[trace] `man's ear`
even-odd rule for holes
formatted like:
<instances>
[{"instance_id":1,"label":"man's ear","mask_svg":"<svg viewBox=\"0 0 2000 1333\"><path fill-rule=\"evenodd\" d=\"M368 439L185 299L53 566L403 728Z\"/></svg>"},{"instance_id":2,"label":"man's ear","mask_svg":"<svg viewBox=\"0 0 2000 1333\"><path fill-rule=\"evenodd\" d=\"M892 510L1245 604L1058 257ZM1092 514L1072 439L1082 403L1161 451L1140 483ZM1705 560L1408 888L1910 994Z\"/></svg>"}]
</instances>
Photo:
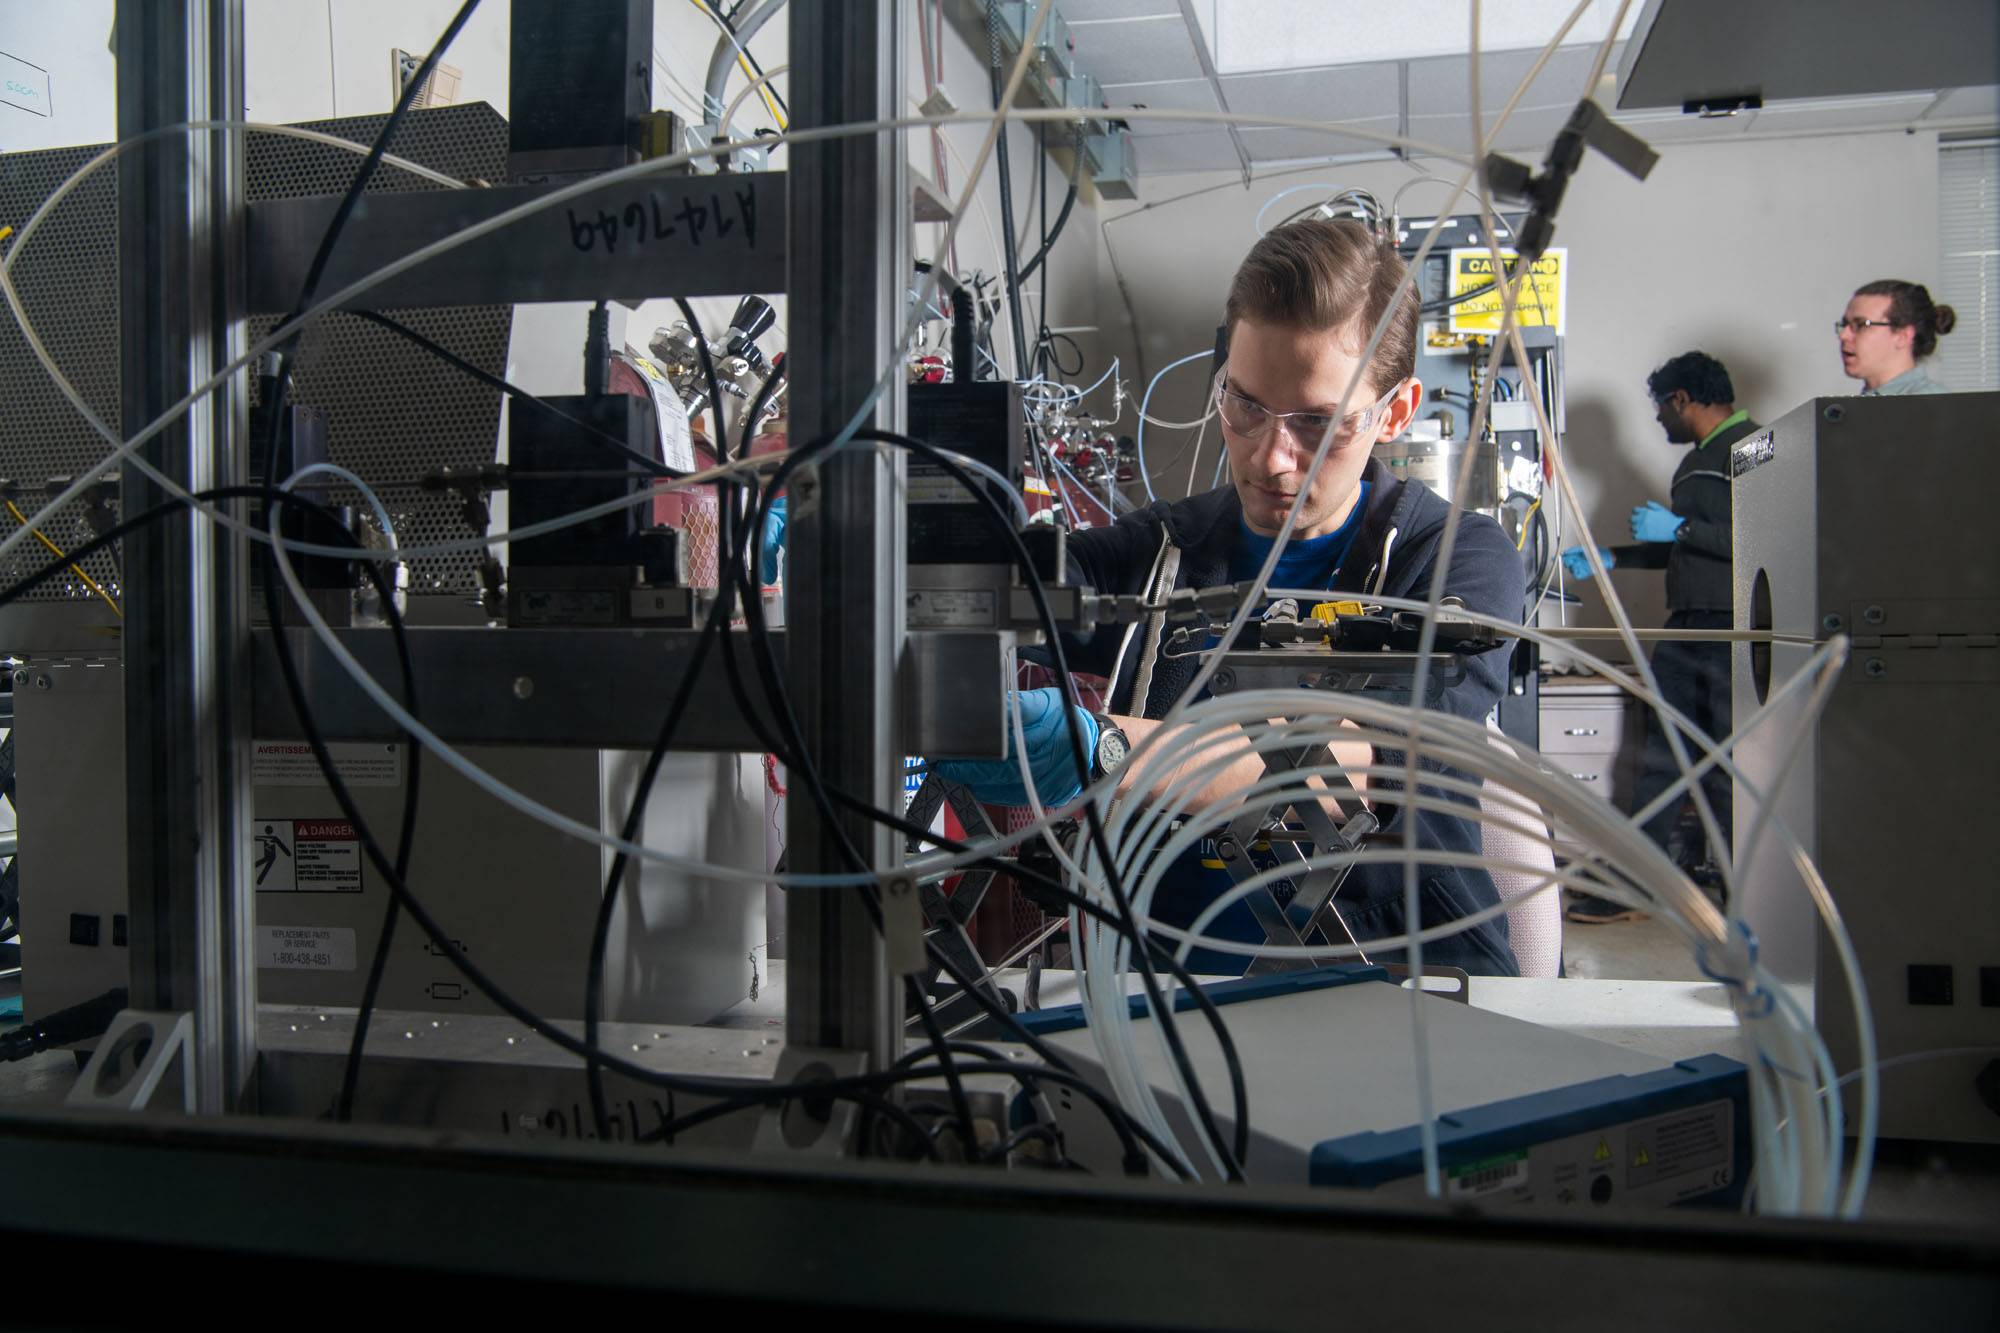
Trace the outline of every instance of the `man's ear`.
<instances>
[{"instance_id":1,"label":"man's ear","mask_svg":"<svg viewBox=\"0 0 2000 1333\"><path fill-rule=\"evenodd\" d=\"M1376 439L1377 444L1387 442L1402 434L1414 419L1423 402L1424 390L1421 381L1413 376L1405 382L1395 398L1390 401Z\"/></svg>"}]
</instances>

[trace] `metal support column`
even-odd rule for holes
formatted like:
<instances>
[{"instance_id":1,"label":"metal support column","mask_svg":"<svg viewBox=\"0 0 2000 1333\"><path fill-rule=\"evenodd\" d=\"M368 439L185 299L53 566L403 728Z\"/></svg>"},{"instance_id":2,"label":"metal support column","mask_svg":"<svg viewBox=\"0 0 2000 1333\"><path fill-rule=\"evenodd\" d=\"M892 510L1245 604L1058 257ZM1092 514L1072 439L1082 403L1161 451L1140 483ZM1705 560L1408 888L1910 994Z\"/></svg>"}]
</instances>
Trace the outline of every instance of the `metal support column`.
<instances>
[{"instance_id":1,"label":"metal support column","mask_svg":"<svg viewBox=\"0 0 2000 1333\"><path fill-rule=\"evenodd\" d=\"M791 482L788 581L788 682L808 746L826 783L894 810L900 801L901 741L892 683L903 648L903 496L895 481L903 462L859 446L828 460ZM862 134L791 147L787 273L792 440L800 446L838 432L870 395L900 324L909 269L902 210L906 196L906 160L894 135ZM787 1042L795 1046L863 1052L877 1068L894 1056L900 1031L882 939L860 894L852 889L792 892L788 907ZM822 0L789 6L793 129L879 120L897 115L901 77L900 7L869 0ZM839 830L824 821L809 793L795 788L789 807L788 865L795 872L848 870L839 833L876 868L900 864L901 839L865 820L842 813ZM904 409L903 379L897 375L867 418L878 427L900 430ZM915 923L915 895L883 904Z\"/></svg>"},{"instance_id":2,"label":"metal support column","mask_svg":"<svg viewBox=\"0 0 2000 1333\"><path fill-rule=\"evenodd\" d=\"M242 538L189 514L153 523L124 542L127 777L132 1005L139 1009L188 1013L194 1024L193 1102L202 1113L235 1109L243 1099L255 1064L253 908L240 847L249 785L234 721L248 718L245 550ZM243 148L239 134L208 133L160 138L118 160L122 428L133 434L213 374L240 346L243 304ZM244 103L243 0L119 0L116 23L118 133L122 140L163 125L241 116ZM241 479L247 434L245 382L240 376L149 442L143 456L183 486L198 491ZM123 477L123 505L129 516L167 499L159 487L128 466Z\"/></svg>"}]
</instances>

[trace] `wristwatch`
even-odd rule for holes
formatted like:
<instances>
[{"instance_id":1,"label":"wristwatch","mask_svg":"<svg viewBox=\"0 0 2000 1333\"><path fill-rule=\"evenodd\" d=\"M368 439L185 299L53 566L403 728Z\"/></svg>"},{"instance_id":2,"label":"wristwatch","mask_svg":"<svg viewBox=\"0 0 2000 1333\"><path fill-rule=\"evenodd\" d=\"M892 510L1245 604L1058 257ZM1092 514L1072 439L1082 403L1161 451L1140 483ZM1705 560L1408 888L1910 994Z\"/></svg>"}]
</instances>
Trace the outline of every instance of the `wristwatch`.
<instances>
[{"instance_id":1,"label":"wristwatch","mask_svg":"<svg viewBox=\"0 0 2000 1333\"><path fill-rule=\"evenodd\" d=\"M1109 714L1092 714L1100 727L1091 765L1091 778L1094 782L1114 772L1123 764L1131 748L1129 738Z\"/></svg>"}]
</instances>

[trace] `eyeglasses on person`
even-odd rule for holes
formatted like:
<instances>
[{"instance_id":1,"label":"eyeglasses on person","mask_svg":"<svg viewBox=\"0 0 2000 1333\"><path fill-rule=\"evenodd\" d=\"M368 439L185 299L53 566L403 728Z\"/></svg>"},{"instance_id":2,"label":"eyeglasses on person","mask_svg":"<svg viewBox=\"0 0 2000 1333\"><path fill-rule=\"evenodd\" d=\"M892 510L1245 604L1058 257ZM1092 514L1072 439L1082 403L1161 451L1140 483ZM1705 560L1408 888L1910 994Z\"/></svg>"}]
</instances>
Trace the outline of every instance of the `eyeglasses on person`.
<instances>
[{"instance_id":1,"label":"eyeglasses on person","mask_svg":"<svg viewBox=\"0 0 2000 1333\"><path fill-rule=\"evenodd\" d=\"M1215 377L1214 402L1224 425L1235 434L1247 438L1261 438L1278 422L1289 422L1295 439L1316 445L1337 422L1331 414L1311 412L1275 412L1228 386L1226 368ZM1374 430L1384 418L1389 404L1399 395L1406 381L1399 382L1373 404L1339 419L1334 435L1335 442L1345 442Z\"/></svg>"}]
</instances>

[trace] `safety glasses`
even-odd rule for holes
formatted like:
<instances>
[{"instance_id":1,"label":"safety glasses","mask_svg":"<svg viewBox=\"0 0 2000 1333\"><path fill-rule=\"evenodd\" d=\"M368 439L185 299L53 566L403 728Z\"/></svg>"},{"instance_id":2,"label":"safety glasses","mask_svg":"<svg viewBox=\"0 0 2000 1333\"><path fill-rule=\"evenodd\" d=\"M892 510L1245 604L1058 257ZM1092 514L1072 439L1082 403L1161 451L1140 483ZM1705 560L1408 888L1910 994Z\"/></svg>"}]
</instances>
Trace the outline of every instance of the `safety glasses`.
<instances>
[{"instance_id":1,"label":"safety glasses","mask_svg":"<svg viewBox=\"0 0 2000 1333\"><path fill-rule=\"evenodd\" d=\"M1226 367L1217 374L1214 386L1214 402L1224 425L1234 434L1251 439L1261 438L1279 422L1288 422L1294 438L1316 448L1331 427L1335 444L1343 444L1375 430L1385 418L1389 404L1399 395L1407 381L1400 381L1372 405L1338 419L1329 414L1310 412L1275 412L1229 387Z\"/></svg>"}]
</instances>

